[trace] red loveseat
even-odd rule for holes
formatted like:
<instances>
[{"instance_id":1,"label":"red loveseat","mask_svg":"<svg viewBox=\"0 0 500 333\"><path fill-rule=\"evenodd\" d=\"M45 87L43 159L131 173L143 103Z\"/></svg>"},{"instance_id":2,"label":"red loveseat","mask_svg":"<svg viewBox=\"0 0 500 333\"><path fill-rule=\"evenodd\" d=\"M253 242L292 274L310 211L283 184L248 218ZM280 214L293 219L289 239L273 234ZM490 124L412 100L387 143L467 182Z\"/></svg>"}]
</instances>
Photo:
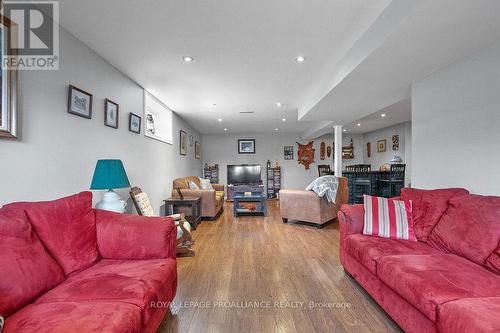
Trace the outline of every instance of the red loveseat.
<instances>
[{"instance_id":1,"label":"red loveseat","mask_svg":"<svg viewBox=\"0 0 500 333\"><path fill-rule=\"evenodd\" d=\"M89 191L50 202L16 203L7 205L0 209L0 315L6 319L3 333L22 332L155 332L168 309L168 304L175 296L177 279L176 270L176 228L172 219L119 214L105 211L92 209L92 195Z\"/></svg>"},{"instance_id":2,"label":"red loveseat","mask_svg":"<svg viewBox=\"0 0 500 333\"><path fill-rule=\"evenodd\" d=\"M413 201L414 228L418 241L396 240L363 235L364 211L363 205L344 205L338 215L341 241L340 259L345 271L355 279L406 332L475 332L500 332L500 197L473 196L463 189L421 190L404 188L400 198Z\"/></svg>"}]
</instances>

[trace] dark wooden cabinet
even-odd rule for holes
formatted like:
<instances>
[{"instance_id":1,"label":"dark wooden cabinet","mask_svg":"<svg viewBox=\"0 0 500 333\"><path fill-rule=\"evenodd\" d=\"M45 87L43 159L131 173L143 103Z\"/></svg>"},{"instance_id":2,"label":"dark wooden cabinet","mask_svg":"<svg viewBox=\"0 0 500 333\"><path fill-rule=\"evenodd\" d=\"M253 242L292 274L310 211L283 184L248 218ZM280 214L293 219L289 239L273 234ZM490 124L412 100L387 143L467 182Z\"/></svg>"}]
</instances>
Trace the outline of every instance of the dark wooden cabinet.
<instances>
[{"instance_id":1,"label":"dark wooden cabinet","mask_svg":"<svg viewBox=\"0 0 500 333\"><path fill-rule=\"evenodd\" d=\"M210 182L216 184L214 183L219 183L219 171L218 167L213 166L209 166L204 168L204 178L206 179L210 179Z\"/></svg>"},{"instance_id":2,"label":"dark wooden cabinet","mask_svg":"<svg viewBox=\"0 0 500 333\"><path fill-rule=\"evenodd\" d=\"M281 167L267 167L266 177L267 183L267 198L270 199L278 198L279 196L279 192L281 188Z\"/></svg>"}]
</instances>

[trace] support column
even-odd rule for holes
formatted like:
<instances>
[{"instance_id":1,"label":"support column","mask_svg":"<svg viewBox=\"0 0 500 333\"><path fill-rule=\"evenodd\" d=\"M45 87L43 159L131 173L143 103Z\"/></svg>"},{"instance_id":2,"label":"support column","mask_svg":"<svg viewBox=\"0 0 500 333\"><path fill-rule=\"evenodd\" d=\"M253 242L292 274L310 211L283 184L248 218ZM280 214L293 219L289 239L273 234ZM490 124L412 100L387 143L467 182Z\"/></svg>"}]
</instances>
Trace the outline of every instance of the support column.
<instances>
[{"instance_id":1,"label":"support column","mask_svg":"<svg viewBox=\"0 0 500 333\"><path fill-rule=\"evenodd\" d=\"M342 149L343 145L342 138L343 130L342 126L338 125L337 125L335 126L334 127L334 161L334 168L335 176L340 177L342 177Z\"/></svg>"}]
</instances>

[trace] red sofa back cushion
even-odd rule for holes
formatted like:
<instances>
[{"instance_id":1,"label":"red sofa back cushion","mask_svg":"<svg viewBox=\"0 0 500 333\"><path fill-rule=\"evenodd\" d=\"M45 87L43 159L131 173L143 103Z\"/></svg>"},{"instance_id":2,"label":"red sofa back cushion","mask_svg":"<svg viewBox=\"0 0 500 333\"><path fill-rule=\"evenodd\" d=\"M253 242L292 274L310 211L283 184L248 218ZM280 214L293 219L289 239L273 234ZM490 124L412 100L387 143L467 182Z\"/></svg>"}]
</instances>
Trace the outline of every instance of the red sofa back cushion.
<instances>
[{"instance_id":1,"label":"red sofa back cushion","mask_svg":"<svg viewBox=\"0 0 500 333\"><path fill-rule=\"evenodd\" d=\"M469 192L465 189L459 188L455 188L431 190L427 190L408 188L403 188L400 196L402 200L407 201L411 200L412 202L414 229L417 239L425 242L437 223L448 208L449 201L452 197L469 194Z\"/></svg>"},{"instance_id":2,"label":"red sofa back cushion","mask_svg":"<svg viewBox=\"0 0 500 333\"><path fill-rule=\"evenodd\" d=\"M45 249L32 228L24 211L6 208L1 208L0 213L0 315L9 316L25 305L31 302L43 293L51 289L62 282L64 278L62 270Z\"/></svg>"},{"instance_id":3,"label":"red sofa back cushion","mask_svg":"<svg viewBox=\"0 0 500 333\"><path fill-rule=\"evenodd\" d=\"M486 259L485 266L486 267L493 272L499 275L500 275L500 243L499 245L493 253Z\"/></svg>"},{"instance_id":4,"label":"red sofa back cushion","mask_svg":"<svg viewBox=\"0 0 500 333\"><path fill-rule=\"evenodd\" d=\"M500 197L473 195L467 195L450 199L450 206L430 235L427 243L448 253L452 253L468 259L480 265L484 265L486 260L498 246L500 239Z\"/></svg>"},{"instance_id":5,"label":"red sofa back cushion","mask_svg":"<svg viewBox=\"0 0 500 333\"><path fill-rule=\"evenodd\" d=\"M31 223L40 239L50 253L62 268L64 273L67 275L74 271L87 267L99 258L99 254L97 245L95 217L92 207L92 193L87 191L53 201L9 204L5 207L17 207L25 210Z\"/></svg>"}]
</instances>

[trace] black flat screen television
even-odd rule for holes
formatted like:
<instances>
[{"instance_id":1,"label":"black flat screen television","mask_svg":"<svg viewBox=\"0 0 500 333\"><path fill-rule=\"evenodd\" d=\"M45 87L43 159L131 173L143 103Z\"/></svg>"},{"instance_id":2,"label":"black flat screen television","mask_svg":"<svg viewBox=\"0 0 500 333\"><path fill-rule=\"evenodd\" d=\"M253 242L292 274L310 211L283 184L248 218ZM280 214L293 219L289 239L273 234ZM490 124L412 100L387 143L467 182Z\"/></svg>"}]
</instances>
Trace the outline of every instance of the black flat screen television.
<instances>
[{"instance_id":1,"label":"black flat screen television","mask_svg":"<svg viewBox=\"0 0 500 333\"><path fill-rule=\"evenodd\" d=\"M245 164L241 165L227 165L227 178L228 184L234 184L232 185L243 184L260 184L261 180L261 166L257 164Z\"/></svg>"}]
</instances>

